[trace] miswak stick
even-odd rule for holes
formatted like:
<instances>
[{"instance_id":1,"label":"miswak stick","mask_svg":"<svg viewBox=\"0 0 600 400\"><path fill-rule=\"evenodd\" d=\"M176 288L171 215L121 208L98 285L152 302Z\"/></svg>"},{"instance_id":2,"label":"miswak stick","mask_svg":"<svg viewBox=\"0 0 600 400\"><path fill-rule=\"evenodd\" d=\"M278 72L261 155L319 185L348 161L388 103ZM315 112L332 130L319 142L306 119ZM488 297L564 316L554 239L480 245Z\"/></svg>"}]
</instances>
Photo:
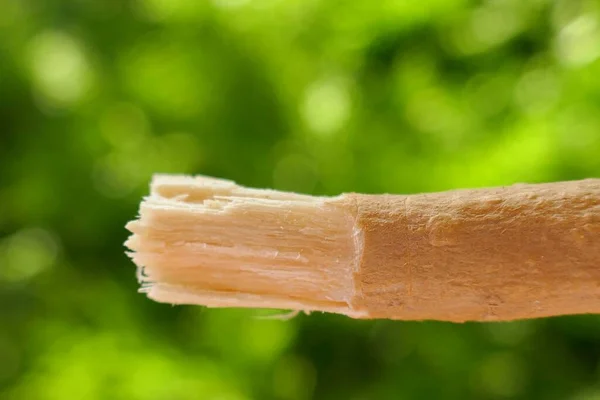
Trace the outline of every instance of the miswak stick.
<instances>
[{"instance_id":1,"label":"miswak stick","mask_svg":"<svg viewBox=\"0 0 600 400\"><path fill-rule=\"evenodd\" d=\"M140 272L141 290L154 300L174 304L194 304L212 307L249 307L331 312L358 318L378 318L408 320L493 321L535 318L569 314L600 313L600 179L541 184L522 184L506 187L408 195L380 195L344 194L334 197L318 197L278 191L246 188L226 180L203 177L157 175L152 181L150 195L141 202L139 218L126 226L132 233L126 244Z\"/></svg>"}]
</instances>

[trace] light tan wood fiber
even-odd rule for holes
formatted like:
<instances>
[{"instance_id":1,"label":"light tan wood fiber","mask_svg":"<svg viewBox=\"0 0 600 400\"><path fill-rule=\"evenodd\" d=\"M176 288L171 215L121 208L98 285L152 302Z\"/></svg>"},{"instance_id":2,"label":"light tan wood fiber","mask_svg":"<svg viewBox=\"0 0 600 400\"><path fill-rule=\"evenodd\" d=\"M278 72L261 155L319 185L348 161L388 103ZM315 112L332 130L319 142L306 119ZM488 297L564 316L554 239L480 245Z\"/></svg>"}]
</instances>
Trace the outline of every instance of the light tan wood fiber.
<instances>
[{"instance_id":1,"label":"light tan wood fiber","mask_svg":"<svg viewBox=\"0 0 600 400\"><path fill-rule=\"evenodd\" d=\"M212 307L252 307L334 312L357 318L382 318L412 320L483 321L511 320L569 314L600 313L600 179L410 195L377 195L345 194L335 197L318 197L268 190L246 188L229 181L205 177L157 176L152 182L150 195L140 204L140 217L126 226L133 233L126 243L140 272L141 290L154 300L175 304L197 304Z\"/></svg>"}]
</instances>

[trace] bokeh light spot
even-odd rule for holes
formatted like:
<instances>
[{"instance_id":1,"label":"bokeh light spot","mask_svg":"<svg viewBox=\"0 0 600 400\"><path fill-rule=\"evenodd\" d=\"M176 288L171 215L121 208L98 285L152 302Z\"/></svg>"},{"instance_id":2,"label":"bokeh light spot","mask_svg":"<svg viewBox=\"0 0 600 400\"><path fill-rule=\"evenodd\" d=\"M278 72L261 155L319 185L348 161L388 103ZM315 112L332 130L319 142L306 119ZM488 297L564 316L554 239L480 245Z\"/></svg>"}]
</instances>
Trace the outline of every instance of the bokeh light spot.
<instances>
[{"instance_id":1,"label":"bokeh light spot","mask_svg":"<svg viewBox=\"0 0 600 400\"><path fill-rule=\"evenodd\" d=\"M331 79L314 83L306 90L302 113L304 118L308 126L312 132L319 135L328 136L335 133L341 129L347 121L350 115L351 100L348 86L343 79Z\"/></svg>"},{"instance_id":2,"label":"bokeh light spot","mask_svg":"<svg viewBox=\"0 0 600 400\"><path fill-rule=\"evenodd\" d=\"M501 397L510 398L520 393L523 389L523 385L527 380L526 373L522 360L513 353L508 352L493 354L486 359L479 368L474 370L473 384L486 394L496 397Z\"/></svg>"},{"instance_id":3,"label":"bokeh light spot","mask_svg":"<svg viewBox=\"0 0 600 400\"><path fill-rule=\"evenodd\" d=\"M511 7L503 7L499 5L487 5L474 11L471 18L471 25L472 33L475 39L484 49L504 42L512 37L519 29L521 24L515 8Z\"/></svg>"},{"instance_id":4,"label":"bokeh light spot","mask_svg":"<svg viewBox=\"0 0 600 400\"><path fill-rule=\"evenodd\" d=\"M547 112L557 103L560 97L560 93L559 80L554 72L548 68L537 68L525 72L515 87L515 100L518 106L522 108L526 113L531 114Z\"/></svg>"},{"instance_id":5,"label":"bokeh light spot","mask_svg":"<svg viewBox=\"0 0 600 400\"><path fill-rule=\"evenodd\" d=\"M40 228L32 228L19 231L0 242L0 279L9 282L17 282L29 280L53 265L58 254L59 245L58 240L51 232Z\"/></svg>"},{"instance_id":6,"label":"bokeh light spot","mask_svg":"<svg viewBox=\"0 0 600 400\"><path fill-rule=\"evenodd\" d=\"M268 320L256 318L252 319L249 318L243 321L242 328L245 351L249 358L261 362L269 362L278 356L291 342L295 332L292 325L287 321Z\"/></svg>"},{"instance_id":7,"label":"bokeh light spot","mask_svg":"<svg viewBox=\"0 0 600 400\"><path fill-rule=\"evenodd\" d=\"M600 28L597 17L591 14L587 14L579 17L563 28L557 38L556 45L556 51L559 58L564 64L575 67L585 65L597 59L600 55Z\"/></svg>"},{"instance_id":8,"label":"bokeh light spot","mask_svg":"<svg viewBox=\"0 0 600 400\"><path fill-rule=\"evenodd\" d=\"M36 88L46 105L53 107L64 107L69 106L83 98L91 87L92 72L81 45L72 37L66 33L54 31L47 31L36 36L30 44L32 78Z\"/></svg>"},{"instance_id":9,"label":"bokeh light spot","mask_svg":"<svg viewBox=\"0 0 600 400\"><path fill-rule=\"evenodd\" d=\"M453 150L459 147L469 127L471 120L465 116L465 108L460 106L455 99L451 98L448 94L438 89L432 87L430 88L415 92L408 100L406 108L406 117L410 124L421 132L428 133L441 148L445 148L449 150Z\"/></svg>"}]
</instances>

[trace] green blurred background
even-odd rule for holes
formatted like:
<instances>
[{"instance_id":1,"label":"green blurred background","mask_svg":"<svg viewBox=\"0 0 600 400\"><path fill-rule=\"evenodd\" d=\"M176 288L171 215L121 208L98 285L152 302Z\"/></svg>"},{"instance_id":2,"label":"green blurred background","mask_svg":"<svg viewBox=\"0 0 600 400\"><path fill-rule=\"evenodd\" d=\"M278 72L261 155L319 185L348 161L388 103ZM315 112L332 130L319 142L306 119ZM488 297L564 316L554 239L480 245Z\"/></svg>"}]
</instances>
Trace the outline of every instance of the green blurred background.
<instances>
[{"instance_id":1,"label":"green blurred background","mask_svg":"<svg viewBox=\"0 0 600 400\"><path fill-rule=\"evenodd\" d=\"M405 193L600 176L600 1L579 0L380 0L127 0L0 0L0 399L291 399L600 399L600 319L592 315L510 323L463 324L352 320L341 316L315 314L284 321L261 319L258 310L215 310L153 303L138 293L134 267L124 254L125 222L133 218L153 172L201 173L235 180L240 184L317 194L337 194L344 191Z\"/></svg>"}]
</instances>

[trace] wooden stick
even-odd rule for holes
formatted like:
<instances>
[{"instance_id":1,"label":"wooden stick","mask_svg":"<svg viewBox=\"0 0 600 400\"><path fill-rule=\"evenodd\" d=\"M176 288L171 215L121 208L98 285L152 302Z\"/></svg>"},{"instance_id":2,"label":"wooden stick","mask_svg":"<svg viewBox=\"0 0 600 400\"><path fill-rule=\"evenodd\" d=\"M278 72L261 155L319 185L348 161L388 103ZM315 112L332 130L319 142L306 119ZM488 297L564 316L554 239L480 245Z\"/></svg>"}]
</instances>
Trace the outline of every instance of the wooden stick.
<instances>
[{"instance_id":1,"label":"wooden stick","mask_svg":"<svg viewBox=\"0 0 600 400\"><path fill-rule=\"evenodd\" d=\"M175 304L197 304L213 307L258 307L341 313L356 318L465 321L509 320L569 314L600 313L600 179L589 180L413 195L376 195L346 194L335 197L316 197L276 191L244 188L229 181L203 177L157 176L152 182L150 195L141 203L139 219L126 225L133 234L125 244L132 250L131 256L140 269L141 290L154 300Z\"/></svg>"}]
</instances>

